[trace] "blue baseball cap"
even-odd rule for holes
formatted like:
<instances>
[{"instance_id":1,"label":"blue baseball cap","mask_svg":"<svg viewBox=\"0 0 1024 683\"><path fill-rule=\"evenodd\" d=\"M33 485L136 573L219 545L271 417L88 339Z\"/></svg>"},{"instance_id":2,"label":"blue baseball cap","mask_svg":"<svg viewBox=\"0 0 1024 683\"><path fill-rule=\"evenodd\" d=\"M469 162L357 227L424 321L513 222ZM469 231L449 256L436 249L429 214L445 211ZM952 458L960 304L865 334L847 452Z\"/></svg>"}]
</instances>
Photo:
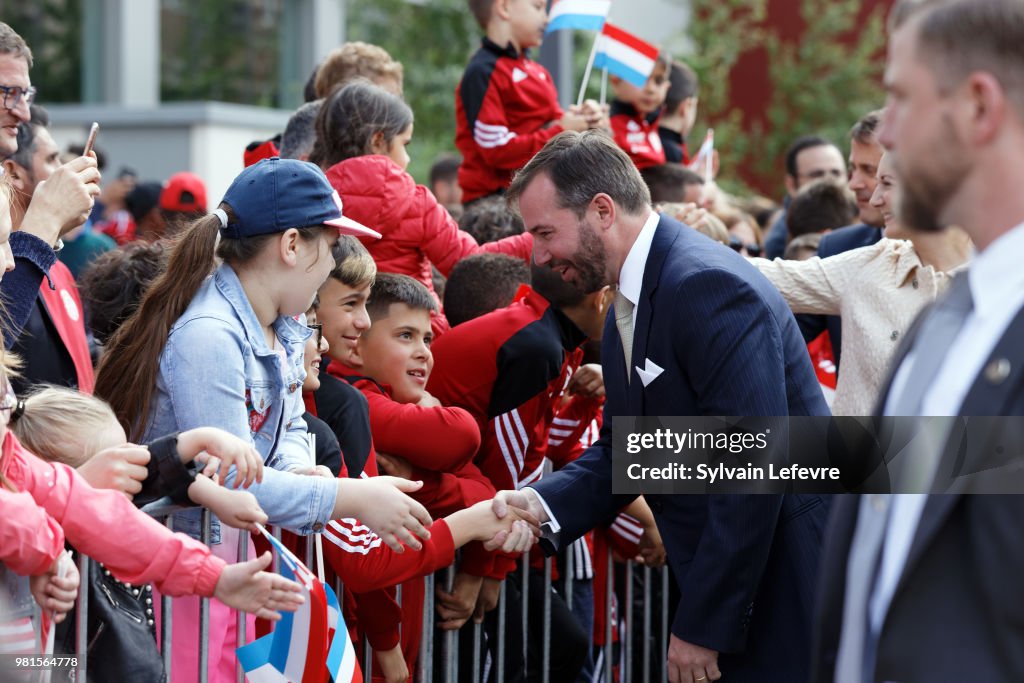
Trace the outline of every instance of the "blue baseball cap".
<instances>
[{"instance_id":1,"label":"blue baseball cap","mask_svg":"<svg viewBox=\"0 0 1024 683\"><path fill-rule=\"evenodd\" d=\"M226 224L226 216L221 217L223 237L242 238L283 232L289 229L325 225L336 227L339 233L363 237L382 238L380 233L344 216L342 212L342 201L320 168L310 162L272 157L245 168L228 188L223 200L233 210L236 220Z\"/></svg>"}]
</instances>

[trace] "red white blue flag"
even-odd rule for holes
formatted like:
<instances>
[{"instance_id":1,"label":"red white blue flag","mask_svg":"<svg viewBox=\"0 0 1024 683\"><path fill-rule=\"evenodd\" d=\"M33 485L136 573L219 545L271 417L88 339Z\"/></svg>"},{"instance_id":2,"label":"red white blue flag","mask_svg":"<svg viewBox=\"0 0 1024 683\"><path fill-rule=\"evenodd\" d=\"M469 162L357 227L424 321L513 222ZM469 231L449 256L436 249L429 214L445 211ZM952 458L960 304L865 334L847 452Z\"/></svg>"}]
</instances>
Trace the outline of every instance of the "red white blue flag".
<instances>
[{"instance_id":1,"label":"red white blue flag","mask_svg":"<svg viewBox=\"0 0 1024 683\"><path fill-rule=\"evenodd\" d=\"M273 632L236 650L238 658L250 683L322 683L328 673L334 683L357 683L363 679L355 651L342 617L338 600L333 590L317 578L297 557L275 538L261 529L279 556L279 570L282 576L298 583L303 589L304 604L294 613L283 612L281 620L277 622Z\"/></svg>"},{"instance_id":2,"label":"red white blue flag","mask_svg":"<svg viewBox=\"0 0 1024 683\"><path fill-rule=\"evenodd\" d=\"M658 48L609 23L606 21L597 39L596 54L593 66L598 69L607 69L608 73L617 76L639 88L643 88L654 69L659 53Z\"/></svg>"},{"instance_id":3,"label":"red white blue flag","mask_svg":"<svg viewBox=\"0 0 1024 683\"><path fill-rule=\"evenodd\" d=\"M611 0L554 0L549 12L549 18L545 33L569 29L595 31L599 31L604 24L611 5Z\"/></svg>"}]
</instances>

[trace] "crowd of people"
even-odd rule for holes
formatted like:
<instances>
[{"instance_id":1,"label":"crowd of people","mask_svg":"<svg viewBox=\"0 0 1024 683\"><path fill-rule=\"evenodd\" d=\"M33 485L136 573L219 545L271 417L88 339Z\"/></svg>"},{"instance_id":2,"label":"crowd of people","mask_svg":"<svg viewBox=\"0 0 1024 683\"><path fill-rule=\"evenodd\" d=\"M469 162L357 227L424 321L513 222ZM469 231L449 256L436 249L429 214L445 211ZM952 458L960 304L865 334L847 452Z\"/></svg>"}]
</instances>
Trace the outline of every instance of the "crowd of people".
<instances>
[{"instance_id":1,"label":"crowd of people","mask_svg":"<svg viewBox=\"0 0 1024 683\"><path fill-rule=\"evenodd\" d=\"M1024 6L1015 0L899 0L892 12L885 89L840 142L809 134L792 142L780 171L784 201L729 195L718 182L735 171L690 151L699 102L699 79L686 63L662 52L642 88L611 75L612 100L562 108L551 75L528 55L544 34L548 3L531 0L469 0L484 35L455 92L454 151L438 158L424 187L407 171L416 104L403 99L403 67L378 46L352 41L333 50L309 77L305 99L280 136L238 150L244 167L216 205L192 172L149 183L127 166L109 178L100 152L73 146L62 156L30 80L33 51L14 30L0 22L0 295L0 440L0 653L37 654L52 624L57 652L74 652L73 613L80 583L88 585L89 680L164 680L158 644L159 595L174 596L170 680L181 683L198 677L200 598L209 598L208 681L236 680L235 644L252 640L301 603L299 586L273 572L259 525L275 526L295 551L319 533L329 574L344 583L343 612L353 641L371 646L373 679L398 682L442 662L418 662L422 639L455 631L466 677L476 623L483 624L486 677L540 681L543 603L550 598L550 680L589 681L601 677L608 619L617 642L640 636L618 630L626 593L606 595L608 558L670 568L667 669L671 683L713 681L1024 680L1019 496L814 494L612 495L613 416L1019 415L1024 374L1024 280L1013 262L1024 237L1024 206L1014 185L1024 170ZM172 531L139 509L166 498L176 506ZM555 558L553 591L545 586L538 545ZM90 574L79 577L74 556L93 558ZM990 435L992 445L1014 437L1012 425ZM436 573L437 594L427 597L423 577ZM123 605L104 616L104 594ZM921 467L940 477L938 455Z\"/></svg>"}]
</instances>

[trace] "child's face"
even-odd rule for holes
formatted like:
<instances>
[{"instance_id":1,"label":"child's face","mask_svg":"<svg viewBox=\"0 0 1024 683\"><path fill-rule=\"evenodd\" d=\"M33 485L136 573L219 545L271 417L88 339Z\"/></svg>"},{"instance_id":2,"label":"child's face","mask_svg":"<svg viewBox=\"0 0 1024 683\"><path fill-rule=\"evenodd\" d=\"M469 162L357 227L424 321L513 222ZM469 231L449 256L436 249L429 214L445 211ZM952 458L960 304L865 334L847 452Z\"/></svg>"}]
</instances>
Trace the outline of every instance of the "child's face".
<instances>
[{"instance_id":1,"label":"child's face","mask_svg":"<svg viewBox=\"0 0 1024 683\"><path fill-rule=\"evenodd\" d=\"M615 98L633 105L641 115L646 115L658 110L664 103L670 84L666 68L661 62L657 62L653 71L642 89L637 87L626 81L615 77L610 78Z\"/></svg>"},{"instance_id":2,"label":"child's face","mask_svg":"<svg viewBox=\"0 0 1024 683\"><path fill-rule=\"evenodd\" d=\"M309 309L315 298L318 290L328 278L335 265L332 249L340 237L336 229L324 229L318 239L310 241L297 237L297 249L294 264L288 278L280 304L279 315L295 317Z\"/></svg>"},{"instance_id":3,"label":"child's face","mask_svg":"<svg viewBox=\"0 0 1024 683\"><path fill-rule=\"evenodd\" d=\"M356 355L361 363L362 372L383 384L391 385L394 400L402 403L418 403L423 397L433 364L430 346L433 339L429 311L414 309L402 303L394 303L389 306L387 317L374 320L372 328L359 341Z\"/></svg>"},{"instance_id":4,"label":"child's face","mask_svg":"<svg viewBox=\"0 0 1024 683\"><path fill-rule=\"evenodd\" d=\"M322 355L329 351L329 345L321 327L320 331L313 329L313 333L306 342L304 349L304 367L306 375L303 385L303 392L313 392L320 388L319 377ZM306 314L307 325L312 327L318 324L317 311L311 308Z\"/></svg>"},{"instance_id":5,"label":"child's face","mask_svg":"<svg viewBox=\"0 0 1024 683\"><path fill-rule=\"evenodd\" d=\"M413 126L410 124L404 131L392 139L387 151L387 156L404 170L407 168L411 160L407 150L407 146L411 140L413 132Z\"/></svg>"},{"instance_id":6,"label":"child's face","mask_svg":"<svg viewBox=\"0 0 1024 683\"><path fill-rule=\"evenodd\" d=\"M521 50L535 47L541 44L548 19L546 0L507 0L509 26L511 30L513 42Z\"/></svg>"},{"instance_id":7,"label":"child's face","mask_svg":"<svg viewBox=\"0 0 1024 683\"><path fill-rule=\"evenodd\" d=\"M352 287L330 277L319 290L320 304L317 312L318 320L323 326L324 339L328 346L330 357L346 364L351 364L351 355L355 349L360 336L370 328L370 319L366 309L366 302L371 289L369 283L359 287Z\"/></svg>"}]
</instances>

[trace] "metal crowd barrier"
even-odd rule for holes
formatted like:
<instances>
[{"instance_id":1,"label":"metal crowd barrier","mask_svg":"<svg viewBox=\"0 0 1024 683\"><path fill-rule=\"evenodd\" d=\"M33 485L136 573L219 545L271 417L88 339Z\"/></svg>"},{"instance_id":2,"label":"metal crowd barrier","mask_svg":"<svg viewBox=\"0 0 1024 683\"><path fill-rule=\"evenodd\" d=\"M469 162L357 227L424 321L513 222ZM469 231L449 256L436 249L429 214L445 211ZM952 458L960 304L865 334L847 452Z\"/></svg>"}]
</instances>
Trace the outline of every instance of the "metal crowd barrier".
<instances>
[{"instance_id":1,"label":"metal crowd barrier","mask_svg":"<svg viewBox=\"0 0 1024 683\"><path fill-rule=\"evenodd\" d=\"M594 681L614 682L618 665L618 683L631 683L634 679L634 586L635 562L627 562L618 567L625 586L619 597L619 656L616 662L612 640L616 565L609 551L607 560L603 655L600 659L601 671L594 671ZM640 681L667 681L666 653L668 644L669 574L667 566L656 571L646 565L642 569L642 616L639 624L642 649L639 673ZM446 632L440 649L435 642L434 575L425 576L422 630L415 679L418 683L433 683L435 656L440 654L441 683L455 683L460 680L458 631ZM496 683L504 683L506 648L507 589L504 581L500 587L497 608L497 633L493 662L485 647L483 627L470 619L465 627L472 630L471 670L462 680L483 681L493 669ZM80 554L78 568L82 578L76 610L76 680L85 682L87 665L88 581L90 558ZM553 558L545 558L543 570L542 631L540 683L551 683ZM173 599L162 595L160 650L168 680L173 666ZM522 653L524 672L528 661L529 625L529 552L521 560L521 623L523 643ZM198 681L206 683L209 654L209 598L200 599L199 657ZM166 526L173 531L173 512L179 510L164 499L143 508L152 517L165 519ZM566 554L563 600L571 611L573 603L574 560L571 552ZM371 682L373 651L366 641L362 657L364 681ZM240 531L237 550L238 561L247 561L249 533ZM244 613L237 613L238 646L246 645L246 619ZM205 509L202 516L202 541L210 544L211 514ZM453 566L446 569L445 584L450 592L454 584L455 570ZM307 543L307 566L313 566L313 543ZM340 602L345 588L339 579L335 587ZM241 683L246 680L241 666L237 666L236 680ZM653 591L660 587L660 605L653 605ZM655 612L661 616L656 633L652 632ZM401 586L395 595L401 605ZM656 635L658 646L652 650L652 641ZM281 532L275 528L274 535L279 538ZM275 553L274 570L278 567Z\"/></svg>"}]
</instances>

